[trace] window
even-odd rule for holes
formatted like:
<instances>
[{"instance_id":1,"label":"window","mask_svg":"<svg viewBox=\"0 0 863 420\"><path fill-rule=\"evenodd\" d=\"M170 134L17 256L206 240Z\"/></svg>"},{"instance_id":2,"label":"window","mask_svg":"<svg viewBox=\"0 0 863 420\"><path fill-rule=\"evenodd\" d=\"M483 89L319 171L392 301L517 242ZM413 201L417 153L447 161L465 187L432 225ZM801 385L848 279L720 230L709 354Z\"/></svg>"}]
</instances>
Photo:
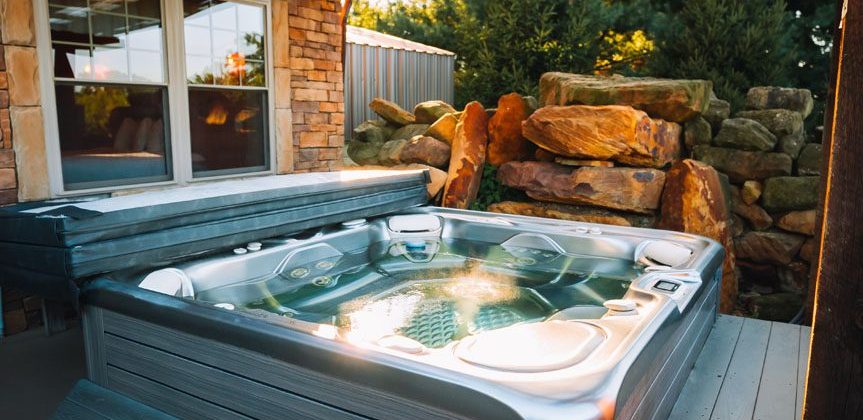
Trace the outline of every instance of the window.
<instances>
[{"instance_id":1,"label":"window","mask_svg":"<svg viewBox=\"0 0 863 420\"><path fill-rule=\"evenodd\" d=\"M184 20L186 75L188 86L189 118L193 173L195 177L217 174L263 170L267 168L268 162L266 108L266 77L263 9L258 6L209 0L185 0L184 5Z\"/></svg>"},{"instance_id":2,"label":"window","mask_svg":"<svg viewBox=\"0 0 863 420\"><path fill-rule=\"evenodd\" d=\"M175 0L47 0L47 16L50 27L51 57L53 68L53 87L63 191L76 191L188 179L270 170L270 139L268 119L266 9L263 4L205 0L184 0L181 5ZM186 51L182 54L168 55L168 51ZM183 34L168 37L167 33Z\"/></svg>"}]
</instances>

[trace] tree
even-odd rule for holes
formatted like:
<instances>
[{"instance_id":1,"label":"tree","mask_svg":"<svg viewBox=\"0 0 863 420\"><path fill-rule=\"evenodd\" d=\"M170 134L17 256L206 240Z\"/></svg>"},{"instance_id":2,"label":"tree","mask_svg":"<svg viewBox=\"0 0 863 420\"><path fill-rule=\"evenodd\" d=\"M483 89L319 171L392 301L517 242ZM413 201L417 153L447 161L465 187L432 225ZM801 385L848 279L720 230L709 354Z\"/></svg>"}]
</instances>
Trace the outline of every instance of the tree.
<instances>
[{"instance_id":1,"label":"tree","mask_svg":"<svg viewBox=\"0 0 863 420\"><path fill-rule=\"evenodd\" d=\"M649 72L657 76L676 78L697 78L713 80L716 95L729 101L734 109L739 109L743 106L746 93L750 87L761 85L791 85L796 55L792 48L793 32L788 30L791 24L784 0L690 0L685 2L668 1L654 23L657 35L658 44L655 58L649 65Z\"/></svg>"},{"instance_id":2,"label":"tree","mask_svg":"<svg viewBox=\"0 0 863 420\"><path fill-rule=\"evenodd\" d=\"M458 55L455 78L457 106L476 99L492 107L500 94L513 91L528 95L537 94L539 75L548 71L591 72L598 70L603 72L630 71L642 65L653 45L647 34L636 27L641 23L638 14L627 13L628 8L645 5L647 0L557 0L535 1L507 0L432 0L391 3L381 8L372 7L367 0L358 0L355 4L349 23L453 51Z\"/></svg>"}]
</instances>

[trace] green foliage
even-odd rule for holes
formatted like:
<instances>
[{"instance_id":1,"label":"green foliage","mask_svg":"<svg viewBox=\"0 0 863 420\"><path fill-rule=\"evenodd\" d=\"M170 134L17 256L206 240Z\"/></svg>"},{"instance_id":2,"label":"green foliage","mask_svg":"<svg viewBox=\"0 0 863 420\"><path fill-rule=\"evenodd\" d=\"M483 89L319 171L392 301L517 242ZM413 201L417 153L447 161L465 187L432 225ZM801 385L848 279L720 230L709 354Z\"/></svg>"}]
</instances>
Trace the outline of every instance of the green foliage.
<instances>
[{"instance_id":1,"label":"green foliage","mask_svg":"<svg viewBox=\"0 0 863 420\"><path fill-rule=\"evenodd\" d=\"M453 51L458 55L455 78L458 107L473 99L492 107L500 94L513 91L525 94L536 94L539 76L547 70L586 73L618 73L683 78L704 78L713 80L717 96L729 100L736 109L741 108L747 89L757 85L782 85L811 89L817 100L816 112L806 123L821 123L821 103L825 100L832 42L831 34L836 2L832 0L420 0L396 0L379 7L371 5L368 0L356 0L353 6L350 23Z\"/></svg>"},{"instance_id":2,"label":"green foliage","mask_svg":"<svg viewBox=\"0 0 863 420\"><path fill-rule=\"evenodd\" d=\"M675 12L676 4L667 5L668 13L660 13L655 24L658 42L658 49L654 60L649 65L650 73L662 77L707 79L714 81L714 91L718 97L728 100L734 109L741 109L745 100L745 95L750 87L762 85L790 86L795 54L792 48L792 32L788 30L791 23L784 0L691 0L683 3L679 10Z\"/></svg>"},{"instance_id":3,"label":"green foliage","mask_svg":"<svg viewBox=\"0 0 863 420\"><path fill-rule=\"evenodd\" d=\"M793 74L792 86L809 88L812 92L816 103L812 115L806 120L807 126L807 133L813 133L812 127L823 124L824 103L827 99L827 89L831 63L829 58L833 45L833 38L832 34L836 3L832 0L819 0L815 1L802 1L798 8L791 0L791 8L795 11L792 20L792 31L797 54L797 62Z\"/></svg>"},{"instance_id":4,"label":"green foliage","mask_svg":"<svg viewBox=\"0 0 863 420\"><path fill-rule=\"evenodd\" d=\"M83 107L84 113L85 126L87 131L92 134L107 136L109 133L108 125L111 111L119 107L129 106L129 96L127 91L121 88L86 85L75 90L75 104Z\"/></svg>"},{"instance_id":5,"label":"green foliage","mask_svg":"<svg viewBox=\"0 0 863 420\"><path fill-rule=\"evenodd\" d=\"M628 8L647 0L610 1L606 0L557 0L535 1L509 0L429 0L409 2L397 1L380 8L371 7L368 0L358 0L354 5L349 23L453 51L458 57L455 78L457 107L475 99L487 106L493 106L502 92L517 92L528 95L536 95L540 74L549 71L592 72L598 68L604 71L630 70L640 57L647 56L652 45L644 31L635 33L642 22L627 12Z\"/></svg>"},{"instance_id":6,"label":"green foliage","mask_svg":"<svg viewBox=\"0 0 863 420\"><path fill-rule=\"evenodd\" d=\"M489 164L485 164L476 200L471 205L470 210L476 210L485 211L489 205L503 201L521 199L523 195L520 191L507 187L498 181L496 176L497 168Z\"/></svg>"}]
</instances>

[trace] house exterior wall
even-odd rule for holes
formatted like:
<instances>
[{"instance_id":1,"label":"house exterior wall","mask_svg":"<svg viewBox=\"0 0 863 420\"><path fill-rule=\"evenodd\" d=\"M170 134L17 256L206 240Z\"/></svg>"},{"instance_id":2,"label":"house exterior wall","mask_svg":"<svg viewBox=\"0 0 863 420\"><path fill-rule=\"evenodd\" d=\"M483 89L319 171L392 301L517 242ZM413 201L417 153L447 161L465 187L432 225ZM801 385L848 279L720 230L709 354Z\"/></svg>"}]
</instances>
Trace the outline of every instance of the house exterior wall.
<instances>
[{"instance_id":1,"label":"house exterior wall","mask_svg":"<svg viewBox=\"0 0 863 420\"><path fill-rule=\"evenodd\" d=\"M342 56L342 37L340 21L340 3L336 1L306 0L295 0L288 3L290 51L289 49L291 73L290 88L292 92L290 106L292 111L295 172L320 171L336 169L341 165L341 150L344 145L344 94Z\"/></svg>"},{"instance_id":2,"label":"house exterior wall","mask_svg":"<svg viewBox=\"0 0 863 420\"><path fill-rule=\"evenodd\" d=\"M344 140L344 110L340 2L336 0L271 0L270 11L273 57L273 81L270 85L274 108L270 113L275 129L275 152L274 172L282 174L296 172L327 171L339 168ZM34 2L43 0L0 0L0 205L49 198L51 194L48 172L41 86L37 48L37 26L34 20ZM34 327L41 317L25 313L24 300L29 298L15 291L3 290L6 334Z\"/></svg>"}]
</instances>

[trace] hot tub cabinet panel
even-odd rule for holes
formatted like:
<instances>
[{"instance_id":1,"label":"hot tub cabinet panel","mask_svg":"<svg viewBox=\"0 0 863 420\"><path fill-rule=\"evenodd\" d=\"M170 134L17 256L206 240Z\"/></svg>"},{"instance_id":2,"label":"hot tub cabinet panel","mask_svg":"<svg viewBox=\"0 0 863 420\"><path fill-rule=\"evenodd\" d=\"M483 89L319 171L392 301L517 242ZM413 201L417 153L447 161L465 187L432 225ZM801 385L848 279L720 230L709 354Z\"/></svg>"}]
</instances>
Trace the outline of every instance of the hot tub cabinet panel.
<instances>
[{"instance_id":1,"label":"hot tub cabinet panel","mask_svg":"<svg viewBox=\"0 0 863 420\"><path fill-rule=\"evenodd\" d=\"M165 272L123 273L90 282L81 294L89 379L173 415L185 418L400 418L666 419L715 320L722 252L714 241L685 234L425 207L371 220L330 227L297 240L262 241L263 250L233 255L228 253L178 265ZM369 329L367 319L388 325L406 300L411 312L392 333ZM471 266L469 275L451 275L451 266ZM455 307L441 306L457 294L465 294ZM368 311L384 308L386 317L368 318ZM164 286L177 276L177 289Z\"/></svg>"}]
</instances>

